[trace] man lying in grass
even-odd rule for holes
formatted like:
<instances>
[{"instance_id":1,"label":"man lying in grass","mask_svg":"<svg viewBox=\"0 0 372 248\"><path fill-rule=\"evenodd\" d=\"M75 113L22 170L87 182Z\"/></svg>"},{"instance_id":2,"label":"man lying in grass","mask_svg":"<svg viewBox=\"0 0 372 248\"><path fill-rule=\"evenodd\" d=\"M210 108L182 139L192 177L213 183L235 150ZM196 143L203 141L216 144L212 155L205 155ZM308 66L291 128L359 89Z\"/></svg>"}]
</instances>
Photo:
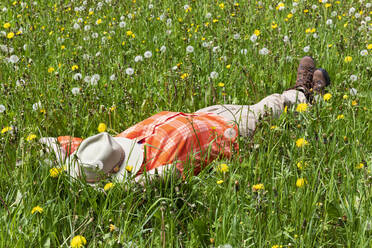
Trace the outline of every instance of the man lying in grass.
<instances>
[{"instance_id":1,"label":"man lying in grass","mask_svg":"<svg viewBox=\"0 0 372 248\"><path fill-rule=\"evenodd\" d=\"M46 145L54 151L60 163L66 160L67 170L72 177L82 179L89 183L95 183L107 177L119 182L133 178L137 181L143 181L144 176L157 174L162 176L167 172L177 171L183 176L185 164L192 164L194 173L198 173L206 164L219 157L228 158L232 156L233 151L238 149L237 139L238 135L249 137L253 134L260 117L269 113L275 117L280 115L286 106L302 103L312 102L313 92L322 93L325 87L331 83L327 72L323 68L316 69L314 61L311 57L303 57L300 62L295 86L281 94L273 94L263 99L255 105L216 105L201 109L191 114L163 111L133 126L114 137L105 132L90 137L84 140L69 136L61 136L57 138L43 138L39 141Z\"/></svg>"}]
</instances>

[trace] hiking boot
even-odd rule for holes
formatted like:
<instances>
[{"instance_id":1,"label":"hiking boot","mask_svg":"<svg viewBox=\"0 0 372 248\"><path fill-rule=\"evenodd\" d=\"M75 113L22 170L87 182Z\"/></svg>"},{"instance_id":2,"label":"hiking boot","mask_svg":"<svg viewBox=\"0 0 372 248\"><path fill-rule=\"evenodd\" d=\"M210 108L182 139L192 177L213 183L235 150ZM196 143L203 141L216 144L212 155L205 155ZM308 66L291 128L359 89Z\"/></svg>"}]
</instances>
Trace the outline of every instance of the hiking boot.
<instances>
[{"instance_id":1,"label":"hiking boot","mask_svg":"<svg viewBox=\"0 0 372 248\"><path fill-rule=\"evenodd\" d=\"M316 92L322 94L324 93L324 88L330 84L330 78L326 70L322 68L318 68L313 72L312 86L311 88Z\"/></svg>"},{"instance_id":2,"label":"hiking boot","mask_svg":"<svg viewBox=\"0 0 372 248\"><path fill-rule=\"evenodd\" d=\"M294 87L297 88L304 88L308 91L312 88L313 80L313 74L315 70L315 64L314 60L310 57L308 56L304 56L300 61L297 74L297 78L296 83Z\"/></svg>"}]
</instances>

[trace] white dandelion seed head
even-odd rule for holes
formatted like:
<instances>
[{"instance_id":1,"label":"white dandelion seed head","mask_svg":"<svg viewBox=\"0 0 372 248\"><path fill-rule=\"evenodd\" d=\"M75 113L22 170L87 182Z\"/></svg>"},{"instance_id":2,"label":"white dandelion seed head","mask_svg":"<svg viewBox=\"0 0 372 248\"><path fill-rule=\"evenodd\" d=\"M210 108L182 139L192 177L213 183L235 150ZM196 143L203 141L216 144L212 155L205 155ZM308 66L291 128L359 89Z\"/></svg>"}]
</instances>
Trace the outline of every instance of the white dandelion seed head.
<instances>
[{"instance_id":1,"label":"white dandelion seed head","mask_svg":"<svg viewBox=\"0 0 372 248\"><path fill-rule=\"evenodd\" d=\"M98 74L94 74L91 78L90 84L93 86L97 85L99 80L100 80L100 75Z\"/></svg>"},{"instance_id":2,"label":"white dandelion seed head","mask_svg":"<svg viewBox=\"0 0 372 248\"><path fill-rule=\"evenodd\" d=\"M350 78L351 81L355 82L358 78L356 75L351 75Z\"/></svg>"},{"instance_id":3,"label":"white dandelion seed head","mask_svg":"<svg viewBox=\"0 0 372 248\"><path fill-rule=\"evenodd\" d=\"M84 31L89 31L91 29L90 25L85 25L84 27Z\"/></svg>"},{"instance_id":4,"label":"white dandelion seed head","mask_svg":"<svg viewBox=\"0 0 372 248\"><path fill-rule=\"evenodd\" d=\"M83 5L87 5L87 1L85 1L87 0L83 1Z\"/></svg>"},{"instance_id":5,"label":"white dandelion seed head","mask_svg":"<svg viewBox=\"0 0 372 248\"><path fill-rule=\"evenodd\" d=\"M293 14L295 14L297 10L294 8L291 10L292 15Z\"/></svg>"},{"instance_id":6,"label":"white dandelion seed head","mask_svg":"<svg viewBox=\"0 0 372 248\"><path fill-rule=\"evenodd\" d=\"M80 25L78 23L74 23L73 28L76 30L80 29Z\"/></svg>"},{"instance_id":7,"label":"white dandelion seed head","mask_svg":"<svg viewBox=\"0 0 372 248\"><path fill-rule=\"evenodd\" d=\"M114 74L113 73L110 77L111 82L112 81L116 80L116 75Z\"/></svg>"},{"instance_id":8,"label":"white dandelion seed head","mask_svg":"<svg viewBox=\"0 0 372 248\"><path fill-rule=\"evenodd\" d=\"M331 14L332 18L333 17L337 16L338 13L336 11L332 11Z\"/></svg>"},{"instance_id":9,"label":"white dandelion seed head","mask_svg":"<svg viewBox=\"0 0 372 248\"><path fill-rule=\"evenodd\" d=\"M328 19L326 22L326 25L332 25L333 23L332 19Z\"/></svg>"},{"instance_id":10,"label":"white dandelion seed head","mask_svg":"<svg viewBox=\"0 0 372 248\"><path fill-rule=\"evenodd\" d=\"M243 55L247 55L248 51L247 49L241 49L240 53Z\"/></svg>"},{"instance_id":11,"label":"white dandelion seed head","mask_svg":"<svg viewBox=\"0 0 372 248\"><path fill-rule=\"evenodd\" d=\"M172 24L172 19L168 18L166 22L167 26L171 26Z\"/></svg>"},{"instance_id":12,"label":"white dandelion seed head","mask_svg":"<svg viewBox=\"0 0 372 248\"><path fill-rule=\"evenodd\" d=\"M260 55L265 55L269 54L269 50L268 49L264 47L265 48L260 49L259 52Z\"/></svg>"},{"instance_id":13,"label":"white dandelion seed head","mask_svg":"<svg viewBox=\"0 0 372 248\"><path fill-rule=\"evenodd\" d=\"M78 18L77 21L79 23L83 22L83 18Z\"/></svg>"},{"instance_id":14,"label":"white dandelion seed head","mask_svg":"<svg viewBox=\"0 0 372 248\"><path fill-rule=\"evenodd\" d=\"M149 4L148 7L149 9L153 9L154 5L153 4Z\"/></svg>"},{"instance_id":15,"label":"white dandelion seed head","mask_svg":"<svg viewBox=\"0 0 372 248\"><path fill-rule=\"evenodd\" d=\"M164 15L166 14L163 14L159 16L159 18L162 22L164 20L166 16Z\"/></svg>"},{"instance_id":16,"label":"white dandelion seed head","mask_svg":"<svg viewBox=\"0 0 372 248\"><path fill-rule=\"evenodd\" d=\"M361 51L360 54L361 56L365 56L368 55L368 50L365 49Z\"/></svg>"},{"instance_id":17,"label":"white dandelion seed head","mask_svg":"<svg viewBox=\"0 0 372 248\"><path fill-rule=\"evenodd\" d=\"M313 38L317 39L318 38L318 34L316 33L314 33L313 36Z\"/></svg>"},{"instance_id":18,"label":"white dandelion seed head","mask_svg":"<svg viewBox=\"0 0 372 248\"><path fill-rule=\"evenodd\" d=\"M120 19L122 22L125 18L125 16L121 16Z\"/></svg>"},{"instance_id":19,"label":"white dandelion seed head","mask_svg":"<svg viewBox=\"0 0 372 248\"><path fill-rule=\"evenodd\" d=\"M119 23L119 27L122 28L124 28L126 26L126 22L122 21Z\"/></svg>"},{"instance_id":20,"label":"white dandelion seed head","mask_svg":"<svg viewBox=\"0 0 372 248\"><path fill-rule=\"evenodd\" d=\"M128 19L132 19L133 15L130 13L127 15Z\"/></svg>"},{"instance_id":21,"label":"white dandelion seed head","mask_svg":"<svg viewBox=\"0 0 372 248\"><path fill-rule=\"evenodd\" d=\"M367 3L366 6L366 8L370 8L372 5L371 3Z\"/></svg>"},{"instance_id":22,"label":"white dandelion seed head","mask_svg":"<svg viewBox=\"0 0 372 248\"><path fill-rule=\"evenodd\" d=\"M14 64L18 62L19 61L19 57L16 55L11 55L9 58L9 62L13 63Z\"/></svg>"},{"instance_id":23,"label":"white dandelion seed head","mask_svg":"<svg viewBox=\"0 0 372 248\"><path fill-rule=\"evenodd\" d=\"M168 35L170 35L172 32L172 30L167 30L166 33Z\"/></svg>"},{"instance_id":24,"label":"white dandelion seed head","mask_svg":"<svg viewBox=\"0 0 372 248\"><path fill-rule=\"evenodd\" d=\"M254 43L255 42L257 41L258 36L256 34L252 34L250 37L250 41Z\"/></svg>"},{"instance_id":25,"label":"white dandelion seed head","mask_svg":"<svg viewBox=\"0 0 372 248\"><path fill-rule=\"evenodd\" d=\"M173 66L172 69L174 71L176 71L178 68L177 64L176 66Z\"/></svg>"},{"instance_id":26,"label":"white dandelion seed head","mask_svg":"<svg viewBox=\"0 0 372 248\"><path fill-rule=\"evenodd\" d=\"M161 45L160 52L164 53L166 50L166 46L163 45L162 47Z\"/></svg>"},{"instance_id":27,"label":"white dandelion seed head","mask_svg":"<svg viewBox=\"0 0 372 248\"><path fill-rule=\"evenodd\" d=\"M130 76L131 75L133 75L134 71L134 69L129 67L129 68L126 69L126 74Z\"/></svg>"},{"instance_id":28,"label":"white dandelion seed head","mask_svg":"<svg viewBox=\"0 0 372 248\"><path fill-rule=\"evenodd\" d=\"M84 78L84 82L87 83L89 83L91 80L91 76L85 76Z\"/></svg>"},{"instance_id":29,"label":"white dandelion seed head","mask_svg":"<svg viewBox=\"0 0 372 248\"><path fill-rule=\"evenodd\" d=\"M286 34L283 38L283 42L287 43L288 41L289 43L289 38Z\"/></svg>"},{"instance_id":30,"label":"white dandelion seed head","mask_svg":"<svg viewBox=\"0 0 372 248\"><path fill-rule=\"evenodd\" d=\"M147 51L144 53L144 57L147 58L151 58L152 56L152 52L151 51Z\"/></svg>"},{"instance_id":31,"label":"white dandelion seed head","mask_svg":"<svg viewBox=\"0 0 372 248\"><path fill-rule=\"evenodd\" d=\"M212 15L209 11L208 14L207 12L205 17L208 19L212 17Z\"/></svg>"},{"instance_id":32,"label":"white dandelion seed head","mask_svg":"<svg viewBox=\"0 0 372 248\"><path fill-rule=\"evenodd\" d=\"M82 78L82 74L80 73L76 73L75 75L74 73L73 79L76 80L80 80Z\"/></svg>"},{"instance_id":33,"label":"white dandelion seed head","mask_svg":"<svg viewBox=\"0 0 372 248\"><path fill-rule=\"evenodd\" d=\"M90 55L86 54L82 54L84 55L82 56L84 60L89 60L90 59Z\"/></svg>"},{"instance_id":34,"label":"white dandelion seed head","mask_svg":"<svg viewBox=\"0 0 372 248\"><path fill-rule=\"evenodd\" d=\"M37 109L41 108L41 102L40 101L38 102L33 104L32 107L34 111L39 110Z\"/></svg>"},{"instance_id":35,"label":"white dandelion seed head","mask_svg":"<svg viewBox=\"0 0 372 248\"><path fill-rule=\"evenodd\" d=\"M4 105L0 104L0 113L1 113L5 112L6 108Z\"/></svg>"},{"instance_id":36,"label":"white dandelion seed head","mask_svg":"<svg viewBox=\"0 0 372 248\"><path fill-rule=\"evenodd\" d=\"M97 37L98 39L99 34L95 32L96 33L92 33L92 38L96 39Z\"/></svg>"},{"instance_id":37,"label":"white dandelion seed head","mask_svg":"<svg viewBox=\"0 0 372 248\"><path fill-rule=\"evenodd\" d=\"M186 47L186 52L189 53L193 53L194 51L194 47L190 45Z\"/></svg>"},{"instance_id":38,"label":"white dandelion seed head","mask_svg":"<svg viewBox=\"0 0 372 248\"><path fill-rule=\"evenodd\" d=\"M135 57L134 60L135 62L139 62L143 61L143 57L140 55L139 55Z\"/></svg>"},{"instance_id":39,"label":"white dandelion seed head","mask_svg":"<svg viewBox=\"0 0 372 248\"><path fill-rule=\"evenodd\" d=\"M310 48L310 46L305 46L303 49L303 50L305 53L309 52Z\"/></svg>"},{"instance_id":40,"label":"white dandelion seed head","mask_svg":"<svg viewBox=\"0 0 372 248\"><path fill-rule=\"evenodd\" d=\"M240 39L240 35L241 34L237 33L235 34L234 34L233 38L236 40Z\"/></svg>"},{"instance_id":41,"label":"white dandelion seed head","mask_svg":"<svg viewBox=\"0 0 372 248\"><path fill-rule=\"evenodd\" d=\"M99 57L101 54L101 52L98 52L94 55L97 57Z\"/></svg>"},{"instance_id":42,"label":"white dandelion seed head","mask_svg":"<svg viewBox=\"0 0 372 248\"><path fill-rule=\"evenodd\" d=\"M215 71L213 71L210 73L210 77L213 79L216 79L219 75L219 73Z\"/></svg>"},{"instance_id":43,"label":"white dandelion seed head","mask_svg":"<svg viewBox=\"0 0 372 248\"><path fill-rule=\"evenodd\" d=\"M298 2L293 2L292 5L294 7L298 6Z\"/></svg>"},{"instance_id":44,"label":"white dandelion seed head","mask_svg":"<svg viewBox=\"0 0 372 248\"><path fill-rule=\"evenodd\" d=\"M319 7L318 6L314 4L313 6L312 4L312 9L315 10Z\"/></svg>"},{"instance_id":45,"label":"white dandelion seed head","mask_svg":"<svg viewBox=\"0 0 372 248\"><path fill-rule=\"evenodd\" d=\"M356 14L355 12L355 18L357 18L357 19L361 17L361 14L357 12Z\"/></svg>"},{"instance_id":46,"label":"white dandelion seed head","mask_svg":"<svg viewBox=\"0 0 372 248\"><path fill-rule=\"evenodd\" d=\"M352 6L349 10L349 15L352 15L354 13L356 9L353 7Z\"/></svg>"},{"instance_id":47,"label":"white dandelion seed head","mask_svg":"<svg viewBox=\"0 0 372 248\"><path fill-rule=\"evenodd\" d=\"M212 52L217 53L221 51L220 47L219 46L215 46L212 48ZM209 43L209 47L212 45L210 41Z\"/></svg>"},{"instance_id":48,"label":"white dandelion seed head","mask_svg":"<svg viewBox=\"0 0 372 248\"><path fill-rule=\"evenodd\" d=\"M371 17L370 16L366 16L365 19L366 22L370 22L371 21Z\"/></svg>"},{"instance_id":49,"label":"white dandelion seed head","mask_svg":"<svg viewBox=\"0 0 372 248\"><path fill-rule=\"evenodd\" d=\"M191 7L187 4L183 6L184 10L186 10L190 8Z\"/></svg>"},{"instance_id":50,"label":"white dandelion seed head","mask_svg":"<svg viewBox=\"0 0 372 248\"><path fill-rule=\"evenodd\" d=\"M355 96L357 93L358 92L357 89L353 88L352 87L349 91L350 95Z\"/></svg>"},{"instance_id":51,"label":"white dandelion seed head","mask_svg":"<svg viewBox=\"0 0 372 248\"><path fill-rule=\"evenodd\" d=\"M76 96L76 95L80 94L80 88L79 87L75 87L71 89L72 94Z\"/></svg>"}]
</instances>

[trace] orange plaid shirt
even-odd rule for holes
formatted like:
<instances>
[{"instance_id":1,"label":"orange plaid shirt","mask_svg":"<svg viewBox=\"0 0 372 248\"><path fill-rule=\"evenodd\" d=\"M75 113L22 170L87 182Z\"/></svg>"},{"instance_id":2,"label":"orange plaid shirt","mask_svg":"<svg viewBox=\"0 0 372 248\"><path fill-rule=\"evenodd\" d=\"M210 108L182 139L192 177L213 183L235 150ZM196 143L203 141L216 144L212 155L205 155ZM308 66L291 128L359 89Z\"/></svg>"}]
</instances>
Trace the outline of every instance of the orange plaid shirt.
<instances>
[{"instance_id":1,"label":"orange plaid shirt","mask_svg":"<svg viewBox=\"0 0 372 248\"><path fill-rule=\"evenodd\" d=\"M173 112L163 111L148 118L129 128L116 136L131 139L136 139L138 143L143 144L145 159L141 168L137 175L141 174L144 170L148 171L167 164L175 164L180 172L183 173L185 164L191 164L195 173L199 172L203 166L220 156L230 158L232 154L233 150L238 150L237 135L238 137L238 127L234 124L228 124L225 119L217 115L210 113L197 113L189 114L178 112ZM73 138L69 136L62 136L57 139L68 154L76 150L82 140L79 138Z\"/></svg>"}]
</instances>

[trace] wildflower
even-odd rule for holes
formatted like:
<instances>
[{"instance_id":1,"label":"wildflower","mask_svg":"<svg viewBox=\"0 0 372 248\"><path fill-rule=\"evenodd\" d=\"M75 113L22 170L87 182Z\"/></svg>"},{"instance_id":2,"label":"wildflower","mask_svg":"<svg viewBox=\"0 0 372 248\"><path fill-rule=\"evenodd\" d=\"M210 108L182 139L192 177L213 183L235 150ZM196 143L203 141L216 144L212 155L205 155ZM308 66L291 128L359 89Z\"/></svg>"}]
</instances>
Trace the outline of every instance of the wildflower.
<instances>
[{"instance_id":1,"label":"wildflower","mask_svg":"<svg viewBox=\"0 0 372 248\"><path fill-rule=\"evenodd\" d=\"M225 173L229 171L229 168L227 164L220 164L219 166L218 164L217 171L218 171L222 173Z\"/></svg>"},{"instance_id":2,"label":"wildflower","mask_svg":"<svg viewBox=\"0 0 372 248\"><path fill-rule=\"evenodd\" d=\"M50 176L50 177L55 178L57 177L62 173L63 169L63 168L58 167L54 167L49 170Z\"/></svg>"},{"instance_id":3,"label":"wildflower","mask_svg":"<svg viewBox=\"0 0 372 248\"><path fill-rule=\"evenodd\" d=\"M352 106L356 106L358 104L356 100L353 100L352 102Z\"/></svg>"},{"instance_id":4,"label":"wildflower","mask_svg":"<svg viewBox=\"0 0 372 248\"><path fill-rule=\"evenodd\" d=\"M92 86L97 85L97 84L100 79L100 78L99 74L94 74L91 78L90 83Z\"/></svg>"},{"instance_id":5,"label":"wildflower","mask_svg":"<svg viewBox=\"0 0 372 248\"><path fill-rule=\"evenodd\" d=\"M73 237L71 241L70 246L73 248L80 248L84 246L87 242L84 236L78 235L74 237Z\"/></svg>"},{"instance_id":6,"label":"wildflower","mask_svg":"<svg viewBox=\"0 0 372 248\"><path fill-rule=\"evenodd\" d=\"M329 93L326 93L323 97L324 101L327 101L331 99L332 97L333 96Z\"/></svg>"},{"instance_id":7,"label":"wildflower","mask_svg":"<svg viewBox=\"0 0 372 248\"><path fill-rule=\"evenodd\" d=\"M260 49L259 52L260 55L266 55L270 52L269 51L268 49L264 47L265 48Z\"/></svg>"},{"instance_id":8,"label":"wildflower","mask_svg":"<svg viewBox=\"0 0 372 248\"><path fill-rule=\"evenodd\" d=\"M352 57L350 56L346 56L344 60L345 63L348 63L352 61Z\"/></svg>"},{"instance_id":9,"label":"wildflower","mask_svg":"<svg viewBox=\"0 0 372 248\"><path fill-rule=\"evenodd\" d=\"M98 19L96 22L97 26L98 25L102 23L102 19Z\"/></svg>"},{"instance_id":10,"label":"wildflower","mask_svg":"<svg viewBox=\"0 0 372 248\"><path fill-rule=\"evenodd\" d=\"M40 214L43 212L43 208L42 208L38 205L36 206L31 210L31 214L37 213L41 213Z\"/></svg>"},{"instance_id":11,"label":"wildflower","mask_svg":"<svg viewBox=\"0 0 372 248\"><path fill-rule=\"evenodd\" d=\"M236 40L240 39L240 34L238 33L236 34L234 34L233 38Z\"/></svg>"},{"instance_id":12,"label":"wildflower","mask_svg":"<svg viewBox=\"0 0 372 248\"><path fill-rule=\"evenodd\" d=\"M225 7L224 3L220 3L219 5L220 9L224 9Z\"/></svg>"},{"instance_id":13,"label":"wildflower","mask_svg":"<svg viewBox=\"0 0 372 248\"><path fill-rule=\"evenodd\" d=\"M110 232L112 232L116 230L116 226L112 224L110 224L109 227Z\"/></svg>"},{"instance_id":14,"label":"wildflower","mask_svg":"<svg viewBox=\"0 0 372 248\"><path fill-rule=\"evenodd\" d=\"M82 74L80 73L76 73L73 77L74 80L80 80L82 78Z\"/></svg>"},{"instance_id":15,"label":"wildflower","mask_svg":"<svg viewBox=\"0 0 372 248\"><path fill-rule=\"evenodd\" d=\"M364 167L364 163L358 163L360 164L356 165L356 168L359 169L363 169Z\"/></svg>"},{"instance_id":16,"label":"wildflower","mask_svg":"<svg viewBox=\"0 0 372 248\"><path fill-rule=\"evenodd\" d=\"M184 9L186 13L191 11L193 9L188 5L187 4L183 6Z\"/></svg>"},{"instance_id":17,"label":"wildflower","mask_svg":"<svg viewBox=\"0 0 372 248\"><path fill-rule=\"evenodd\" d=\"M6 23L2 26L6 29L10 28L11 24L10 23Z\"/></svg>"},{"instance_id":18,"label":"wildflower","mask_svg":"<svg viewBox=\"0 0 372 248\"><path fill-rule=\"evenodd\" d=\"M164 53L166 50L166 46L163 45L162 47L161 45L160 52Z\"/></svg>"},{"instance_id":19,"label":"wildflower","mask_svg":"<svg viewBox=\"0 0 372 248\"><path fill-rule=\"evenodd\" d=\"M152 56L152 52L151 51L147 51L144 53L144 57L147 58L151 58Z\"/></svg>"},{"instance_id":20,"label":"wildflower","mask_svg":"<svg viewBox=\"0 0 372 248\"><path fill-rule=\"evenodd\" d=\"M104 189L104 191L108 191L109 190L114 186L113 183L109 182L110 183L105 184Z\"/></svg>"},{"instance_id":21,"label":"wildflower","mask_svg":"<svg viewBox=\"0 0 372 248\"><path fill-rule=\"evenodd\" d=\"M128 173L132 172L133 168L133 166L131 165L127 165L125 168L127 172L130 172Z\"/></svg>"},{"instance_id":22,"label":"wildflower","mask_svg":"<svg viewBox=\"0 0 372 248\"><path fill-rule=\"evenodd\" d=\"M354 82L355 81L359 78L355 75L351 75L350 78L350 80Z\"/></svg>"},{"instance_id":23,"label":"wildflower","mask_svg":"<svg viewBox=\"0 0 372 248\"><path fill-rule=\"evenodd\" d=\"M326 25L332 25L333 23L332 19L328 19L326 22Z\"/></svg>"},{"instance_id":24,"label":"wildflower","mask_svg":"<svg viewBox=\"0 0 372 248\"><path fill-rule=\"evenodd\" d=\"M71 89L71 91L73 95L78 95L80 92L80 88L76 87L75 87Z\"/></svg>"},{"instance_id":25,"label":"wildflower","mask_svg":"<svg viewBox=\"0 0 372 248\"><path fill-rule=\"evenodd\" d=\"M279 10L280 11L284 9L285 7L284 3L282 2L281 2L276 6L276 10Z\"/></svg>"},{"instance_id":26,"label":"wildflower","mask_svg":"<svg viewBox=\"0 0 372 248\"><path fill-rule=\"evenodd\" d=\"M191 47L190 45L186 47L186 52L189 53L193 53L194 49L192 45Z\"/></svg>"},{"instance_id":27,"label":"wildflower","mask_svg":"<svg viewBox=\"0 0 372 248\"><path fill-rule=\"evenodd\" d=\"M289 37L287 35L283 37L283 42L287 43L288 41L289 43Z\"/></svg>"},{"instance_id":28,"label":"wildflower","mask_svg":"<svg viewBox=\"0 0 372 248\"><path fill-rule=\"evenodd\" d=\"M10 39L12 39L13 38L15 34L12 32L11 32L7 34L7 38Z\"/></svg>"},{"instance_id":29,"label":"wildflower","mask_svg":"<svg viewBox=\"0 0 372 248\"><path fill-rule=\"evenodd\" d=\"M243 55L246 55L248 52L248 50L246 49L241 49L240 53Z\"/></svg>"},{"instance_id":30,"label":"wildflower","mask_svg":"<svg viewBox=\"0 0 372 248\"><path fill-rule=\"evenodd\" d=\"M303 187L307 182L308 181L304 178L298 178L296 182L296 186L299 188Z\"/></svg>"},{"instance_id":31,"label":"wildflower","mask_svg":"<svg viewBox=\"0 0 372 248\"><path fill-rule=\"evenodd\" d=\"M344 94L346 95L343 95L343 99L345 100L348 99L348 95Z\"/></svg>"},{"instance_id":32,"label":"wildflower","mask_svg":"<svg viewBox=\"0 0 372 248\"><path fill-rule=\"evenodd\" d=\"M339 120L344 119L344 115L343 114L339 114L341 115L338 115L336 119Z\"/></svg>"},{"instance_id":33,"label":"wildflower","mask_svg":"<svg viewBox=\"0 0 372 248\"><path fill-rule=\"evenodd\" d=\"M302 147L308 144L308 143L304 138L300 138L296 140L296 146L298 147Z\"/></svg>"},{"instance_id":34,"label":"wildflower","mask_svg":"<svg viewBox=\"0 0 372 248\"><path fill-rule=\"evenodd\" d=\"M271 24L271 28L274 29L276 29L278 26L278 24L274 22Z\"/></svg>"},{"instance_id":35,"label":"wildflower","mask_svg":"<svg viewBox=\"0 0 372 248\"><path fill-rule=\"evenodd\" d=\"M349 91L352 96L355 96L357 94L357 90L355 88L351 88Z\"/></svg>"},{"instance_id":36,"label":"wildflower","mask_svg":"<svg viewBox=\"0 0 372 248\"><path fill-rule=\"evenodd\" d=\"M101 132L99 133L104 132L105 132L107 128L107 127L105 123L99 123L98 128L97 127L98 132Z\"/></svg>"},{"instance_id":37,"label":"wildflower","mask_svg":"<svg viewBox=\"0 0 372 248\"><path fill-rule=\"evenodd\" d=\"M26 141L31 141L37 137L35 134L32 133L28 135L26 139Z\"/></svg>"},{"instance_id":38,"label":"wildflower","mask_svg":"<svg viewBox=\"0 0 372 248\"><path fill-rule=\"evenodd\" d=\"M220 184L221 184L225 181L222 180L219 180L215 183Z\"/></svg>"},{"instance_id":39,"label":"wildflower","mask_svg":"<svg viewBox=\"0 0 372 248\"><path fill-rule=\"evenodd\" d=\"M301 170L303 170L306 166L307 168L307 163L306 162L304 163L303 161L299 161L298 163L297 161L297 168Z\"/></svg>"},{"instance_id":40,"label":"wildflower","mask_svg":"<svg viewBox=\"0 0 372 248\"><path fill-rule=\"evenodd\" d=\"M262 184L256 184L252 186L252 190L256 192L257 191L266 189L264 188L264 184L260 183Z\"/></svg>"},{"instance_id":41,"label":"wildflower","mask_svg":"<svg viewBox=\"0 0 372 248\"><path fill-rule=\"evenodd\" d=\"M80 29L80 25L78 23L74 23L73 28L76 30Z\"/></svg>"},{"instance_id":42,"label":"wildflower","mask_svg":"<svg viewBox=\"0 0 372 248\"><path fill-rule=\"evenodd\" d=\"M270 248L283 248L283 246L281 245L274 245Z\"/></svg>"},{"instance_id":43,"label":"wildflower","mask_svg":"<svg viewBox=\"0 0 372 248\"><path fill-rule=\"evenodd\" d=\"M256 42L257 38L258 38L256 34L253 34L253 36L252 34L250 38L251 42Z\"/></svg>"},{"instance_id":44,"label":"wildflower","mask_svg":"<svg viewBox=\"0 0 372 248\"><path fill-rule=\"evenodd\" d=\"M310 46L307 46L303 48L303 50L305 53L309 52L310 48Z\"/></svg>"},{"instance_id":45,"label":"wildflower","mask_svg":"<svg viewBox=\"0 0 372 248\"><path fill-rule=\"evenodd\" d=\"M224 87L226 85L222 82L219 82L218 85L220 87Z\"/></svg>"},{"instance_id":46,"label":"wildflower","mask_svg":"<svg viewBox=\"0 0 372 248\"><path fill-rule=\"evenodd\" d=\"M308 108L308 105L305 103L301 103L297 105L296 110L296 111L301 113L302 112L306 112Z\"/></svg>"},{"instance_id":47,"label":"wildflower","mask_svg":"<svg viewBox=\"0 0 372 248\"><path fill-rule=\"evenodd\" d=\"M48 69L48 73L51 73L55 71L54 67L49 67Z\"/></svg>"},{"instance_id":48,"label":"wildflower","mask_svg":"<svg viewBox=\"0 0 372 248\"><path fill-rule=\"evenodd\" d=\"M135 38L135 34L131 31L130 30L126 32L127 37L128 36L132 36L130 37Z\"/></svg>"},{"instance_id":49,"label":"wildflower","mask_svg":"<svg viewBox=\"0 0 372 248\"><path fill-rule=\"evenodd\" d=\"M361 51L360 54L361 56L365 56L368 55L368 50L365 49Z\"/></svg>"},{"instance_id":50,"label":"wildflower","mask_svg":"<svg viewBox=\"0 0 372 248\"><path fill-rule=\"evenodd\" d=\"M229 65L226 65L226 69L230 69L231 68L231 64L227 64Z\"/></svg>"},{"instance_id":51,"label":"wildflower","mask_svg":"<svg viewBox=\"0 0 372 248\"><path fill-rule=\"evenodd\" d=\"M78 65L73 65L71 69L73 70L71 71L74 71L78 69L79 68Z\"/></svg>"},{"instance_id":52,"label":"wildflower","mask_svg":"<svg viewBox=\"0 0 372 248\"><path fill-rule=\"evenodd\" d=\"M372 44L368 44L367 49L370 50L372 49Z\"/></svg>"},{"instance_id":53,"label":"wildflower","mask_svg":"<svg viewBox=\"0 0 372 248\"><path fill-rule=\"evenodd\" d=\"M132 75L134 73L134 69L129 67L129 68L126 69L126 74L128 75Z\"/></svg>"},{"instance_id":54,"label":"wildflower","mask_svg":"<svg viewBox=\"0 0 372 248\"><path fill-rule=\"evenodd\" d=\"M260 30L256 30L258 29L254 30L254 35L259 36L260 34Z\"/></svg>"},{"instance_id":55,"label":"wildflower","mask_svg":"<svg viewBox=\"0 0 372 248\"><path fill-rule=\"evenodd\" d=\"M135 62L139 62L143 61L143 57L140 55L139 55L135 57L134 60Z\"/></svg>"},{"instance_id":56,"label":"wildflower","mask_svg":"<svg viewBox=\"0 0 372 248\"><path fill-rule=\"evenodd\" d=\"M272 130L277 129L279 127L275 125L274 125L269 128Z\"/></svg>"},{"instance_id":57,"label":"wildflower","mask_svg":"<svg viewBox=\"0 0 372 248\"><path fill-rule=\"evenodd\" d=\"M184 79L188 77L190 75L188 73L184 73L180 76L182 80L183 79Z\"/></svg>"},{"instance_id":58,"label":"wildflower","mask_svg":"<svg viewBox=\"0 0 372 248\"><path fill-rule=\"evenodd\" d=\"M219 75L218 72L214 71L213 70L210 74L210 76L212 79L216 79Z\"/></svg>"}]
</instances>

